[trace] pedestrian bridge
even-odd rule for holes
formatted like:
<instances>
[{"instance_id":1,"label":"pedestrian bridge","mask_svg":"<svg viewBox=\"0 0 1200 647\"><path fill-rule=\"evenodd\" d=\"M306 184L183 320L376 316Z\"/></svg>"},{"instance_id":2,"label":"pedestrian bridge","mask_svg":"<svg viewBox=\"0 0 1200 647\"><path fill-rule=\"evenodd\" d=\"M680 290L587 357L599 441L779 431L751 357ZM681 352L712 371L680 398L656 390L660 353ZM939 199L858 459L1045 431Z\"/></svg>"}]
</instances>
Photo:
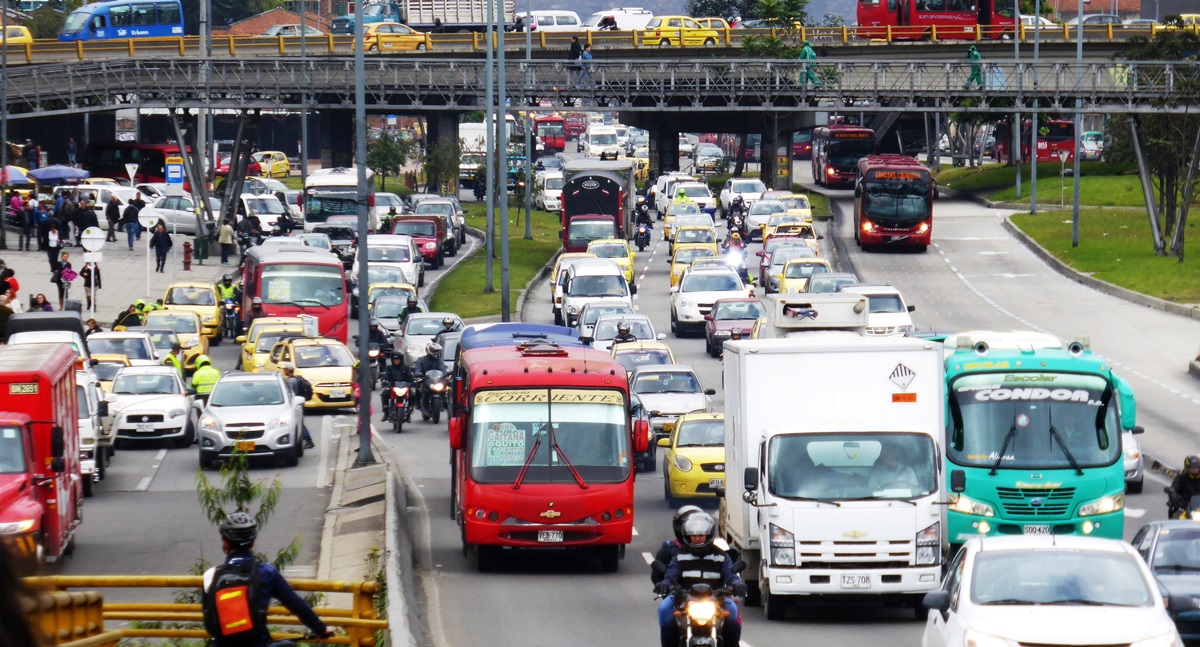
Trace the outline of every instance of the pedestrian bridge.
<instances>
[{"instance_id":1,"label":"pedestrian bridge","mask_svg":"<svg viewBox=\"0 0 1200 647\"><path fill-rule=\"evenodd\" d=\"M1199 110L1200 65L1195 62L995 62L983 64L984 88L964 90L971 66L963 61L898 60L868 63L860 60L821 60L813 66L823 85L817 88L802 83L807 67L800 61L712 59L668 61L639 59L594 61L582 87L573 87L574 73L566 60L508 61L506 91L512 110L602 107L630 112L776 113L851 108L858 113L891 111L1000 113L1013 111L1055 113L1074 110L1094 114L1137 113L1193 113ZM220 59L128 60L28 66L9 69L9 117L18 118L123 108L208 108L282 110L313 109L340 110L354 106L354 60L347 58L310 57L239 60ZM415 59L373 57L366 66L366 104L369 111L438 113L477 110L483 106L487 63L480 59Z\"/></svg>"}]
</instances>

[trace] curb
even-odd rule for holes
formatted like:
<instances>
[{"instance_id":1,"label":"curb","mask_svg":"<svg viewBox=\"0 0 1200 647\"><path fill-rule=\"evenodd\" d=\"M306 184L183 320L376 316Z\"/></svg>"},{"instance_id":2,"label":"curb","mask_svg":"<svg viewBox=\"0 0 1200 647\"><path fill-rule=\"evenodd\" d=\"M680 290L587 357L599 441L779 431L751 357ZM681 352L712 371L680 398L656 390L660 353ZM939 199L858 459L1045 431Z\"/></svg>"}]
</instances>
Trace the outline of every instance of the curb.
<instances>
[{"instance_id":1,"label":"curb","mask_svg":"<svg viewBox=\"0 0 1200 647\"><path fill-rule=\"evenodd\" d=\"M527 283L525 287L520 293L518 300L516 311L518 321L525 322L526 318L525 308L528 302L528 297L534 285L546 277L552 269L562 253L561 247L536 274Z\"/></svg>"},{"instance_id":2,"label":"curb","mask_svg":"<svg viewBox=\"0 0 1200 647\"><path fill-rule=\"evenodd\" d=\"M814 186L810 186L797 183L808 192L824 196L828 202L831 215L826 218L813 218L826 222L826 240L830 241L833 257L830 262L836 270L851 273L858 275L850 256L846 251L842 242L834 230L834 223L845 219L842 209L835 201L833 197Z\"/></svg>"}]
</instances>

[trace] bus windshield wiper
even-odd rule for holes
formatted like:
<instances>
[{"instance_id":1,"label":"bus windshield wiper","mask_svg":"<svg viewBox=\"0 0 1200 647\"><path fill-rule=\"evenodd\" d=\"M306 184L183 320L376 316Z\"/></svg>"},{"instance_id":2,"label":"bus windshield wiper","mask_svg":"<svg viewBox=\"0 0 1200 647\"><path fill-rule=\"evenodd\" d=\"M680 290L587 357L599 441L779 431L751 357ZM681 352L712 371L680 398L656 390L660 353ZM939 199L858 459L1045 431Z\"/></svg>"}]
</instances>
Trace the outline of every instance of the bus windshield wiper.
<instances>
[{"instance_id":1,"label":"bus windshield wiper","mask_svg":"<svg viewBox=\"0 0 1200 647\"><path fill-rule=\"evenodd\" d=\"M1017 428L1016 417L1015 414L1013 423L1005 437L1002 446L995 462L990 470L989 475L994 476L998 473L998 469L1003 461L1007 448L1015 437L1017 433Z\"/></svg>"},{"instance_id":2,"label":"bus windshield wiper","mask_svg":"<svg viewBox=\"0 0 1200 647\"><path fill-rule=\"evenodd\" d=\"M552 425L549 428L549 435L552 449L562 461L582 489L588 489L588 485L576 469L562 450L557 441L556 434Z\"/></svg>"},{"instance_id":3,"label":"bus windshield wiper","mask_svg":"<svg viewBox=\"0 0 1200 647\"><path fill-rule=\"evenodd\" d=\"M327 311L331 307L316 299L298 299L291 302L291 303L300 307L304 307L304 304L311 304L318 305L324 307Z\"/></svg>"},{"instance_id":4,"label":"bus windshield wiper","mask_svg":"<svg viewBox=\"0 0 1200 647\"><path fill-rule=\"evenodd\" d=\"M541 445L543 432L538 432L535 442L513 484L512 487L515 490L519 489Z\"/></svg>"},{"instance_id":5,"label":"bus windshield wiper","mask_svg":"<svg viewBox=\"0 0 1200 647\"><path fill-rule=\"evenodd\" d=\"M1067 445L1058 432L1052 421L1052 411L1049 414L1049 433L1052 438L1057 441L1062 450L1072 467L1077 473L1077 475L1084 475L1083 471L1067 446Z\"/></svg>"}]
</instances>

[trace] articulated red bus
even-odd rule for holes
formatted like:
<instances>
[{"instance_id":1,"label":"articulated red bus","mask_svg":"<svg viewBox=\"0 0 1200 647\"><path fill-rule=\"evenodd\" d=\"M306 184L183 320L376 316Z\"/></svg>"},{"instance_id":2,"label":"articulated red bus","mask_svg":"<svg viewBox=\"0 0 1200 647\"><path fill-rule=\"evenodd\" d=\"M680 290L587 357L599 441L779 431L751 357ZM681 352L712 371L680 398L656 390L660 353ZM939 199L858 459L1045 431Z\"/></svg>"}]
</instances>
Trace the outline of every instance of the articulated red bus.
<instances>
[{"instance_id":1,"label":"articulated red bus","mask_svg":"<svg viewBox=\"0 0 1200 647\"><path fill-rule=\"evenodd\" d=\"M634 452L646 452L650 438L644 420L631 425L628 386L624 368L604 352L585 347L557 343L550 338L490 347L479 347L462 352L456 371L454 416L448 420L454 483L454 508L466 554L475 553L479 571L492 569L503 548L575 548L587 556L600 559L602 570L617 571L625 546L632 542L634 507Z\"/></svg>"},{"instance_id":2,"label":"articulated red bus","mask_svg":"<svg viewBox=\"0 0 1200 647\"><path fill-rule=\"evenodd\" d=\"M1059 151L1066 151L1066 162L1074 162L1075 124L1071 121L1051 119L1040 125L1040 130L1037 141L1037 162L1060 162ZM994 134L995 138L994 158L998 163L1008 163L1012 146L1010 129L1007 121L997 124ZM1029 161L1031 157L1029 148L1031 135L1031 121L1027 120L1022 122L1021 155L1023 161Z\"/></svg>"},{"instance_id":3,"label":"articulated red bus","mask_svg":"<svg viewBox=\"0 0 1200 647\"><path fill-rule=\"evenodd\" d=\"M90 142L84 156L84 166L92 176L123 180L129 177L126 164L133 163L138 165L134 178L134 183L161 183L166 181L165 170L166 158L180 156L180 147L176 144L148 144L126 141Z\"/></svg>"},{"instance_id":4,"label":"articulated red bus","mask_svg":"<svg viewBox=\"0 0 1200 647\"><path fill-rule=\"evenodd\" d=\"M855 187L854 218L855 240L860 247L879 244L915 246L924 252L931 241L933 210L934 184L929 170L914 158L900 155L886 154L865 157L858 162L858 179Z\"/></svg>"},{"instance_id":5,"label":"articulated red bus","mask_svg":"<svg viewBox=\"0 0 1200 647\"><path fill-rule=\"evenodd\" d=\"M1011 5L1003 0L860 0L857 4L857 22L859 26L855 32L859 38L889 38L893 40L931 40L935 37L939 40L976 40L976 27L982 39L1010 39L1015 31Z\"/></svg>"},{"instance_id":6,"label":"articulated red bus","mask_svg":"<svg viewBox=\"0 0 1200 647\"><path fill-rule=\"evenodd\" d=\"M813 131L811 160L813 180L816 184L829 187L852 186L857 178L857 164L861 158L875 154L877 147L874 131L869 128L850 125L834 124L818 128Z\"/></svg>"},{"instance_id":7,"label":"articulated red bus","mask_svg":"<svg viewBox=\"0 0 1200 647\"><path fill-rule=\"evenodd\" d=\"M246 253L241 285L243 296L242 311L245 317L251 312L252 298L262 298L263 309L267 316L280 317L313 316L317 318L320 335L347 343L349 328L349 314L345 270L341 261L337 256L316 248L311 250L293 248L285 250L254 247Z\"/></svg>"},{"instance_id":8,"label":"articulated red bus","mask_svg":"<svg viewBox=\"0 0 1200 647\"><path fill-rule=\"evenodd\" d=\"M566 139L565 120L560 116L543 116L535 119L535 131L538 143L542 145L544 154L564 152Z\"/></svg>"}]
</instances>

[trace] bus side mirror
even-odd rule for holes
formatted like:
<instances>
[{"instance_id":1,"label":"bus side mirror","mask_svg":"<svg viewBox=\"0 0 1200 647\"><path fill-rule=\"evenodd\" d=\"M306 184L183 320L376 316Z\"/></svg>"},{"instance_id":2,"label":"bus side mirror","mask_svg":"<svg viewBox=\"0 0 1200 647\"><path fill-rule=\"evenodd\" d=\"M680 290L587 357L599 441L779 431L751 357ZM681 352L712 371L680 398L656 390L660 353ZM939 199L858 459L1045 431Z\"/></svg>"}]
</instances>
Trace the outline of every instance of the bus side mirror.
<instances>
[{"instance_id":1,"label":"bus side mirror","mask_svg":"<svg viewBox=\"0 0 1200 647\"><path fill-rule=\"evenodd\" d=\"M854 196L857 198L862 196L862 190L861 185L856 185L854 191Z\"/></svg>"},{"instance_id":2,"label":"bus side mirror","mask_svg":"<svg viewBox=\"0 0 1200 647\"><path fill-rule=\"evenodd\" d=\"M649 449L649 422L643 419L635 421L634 428L634 451L637 453L646 453Z\"/></svg>"},{"instance_id":3,"label":"bus side mirror","mask_svg":"<svg viewBox=\"0 0 1200 647\"><path fill-rule=\"evenodd\" d=\"M64 429L60 426L54 426L51 431L51 456L59 460L64 456L65 450L65 434Z\"/></svg>"},{"instance_id":4,"label":"bus side mirror","mask_svg":"<svg viewBox=\"0 0 1200 647\"><path fill-rule=\"evenodd\" d=\"M759 473L757 468L753 467L747 467L744 471L744 489L747 491L753 491L758 489L759 485Z\"/></svg>"},{"instance_id":5,"label":"bus side mirror","mask_svg":"<svg viewBox=\"0 0 1200 647\"><path fill-rule=\"evenodd\" d=\"M98 403L97 414L99 417L104 418L109 416L109 403L101 399Z\"/></svg>"},{"instance_id":6,"label":"bus side mirror","mask_svg":"<svg viewBox=\"0 0 1200 647\"><path fill-rule=\"evenodd\" d=\"M65 459L60 457L56 457L51 460L50 466L50 470L56 473L62 473L65 469Z\"/></svg>"},{"instance_id":7,"label":"bus side mirror","mask_svg":"<svg viewBox=\"0 0 1200 647\"><path fill-rule=\"evenodd\" d=\"M953 492L960 493L965 491L966 483L966 478L965 471L960 469L951 470L951 489Z\"/></svg>"},{"instance_id":8,"label":"bus side mirror","mask_svg":"<svg viewBox=\"0 0 1200 647\"><path fill-rule=\"evenodd\" d=\"M452 450L461 450L463 446L463 416L454 416L448 421L449 437L449 442Z\"/></svg>"}]
</instances>

